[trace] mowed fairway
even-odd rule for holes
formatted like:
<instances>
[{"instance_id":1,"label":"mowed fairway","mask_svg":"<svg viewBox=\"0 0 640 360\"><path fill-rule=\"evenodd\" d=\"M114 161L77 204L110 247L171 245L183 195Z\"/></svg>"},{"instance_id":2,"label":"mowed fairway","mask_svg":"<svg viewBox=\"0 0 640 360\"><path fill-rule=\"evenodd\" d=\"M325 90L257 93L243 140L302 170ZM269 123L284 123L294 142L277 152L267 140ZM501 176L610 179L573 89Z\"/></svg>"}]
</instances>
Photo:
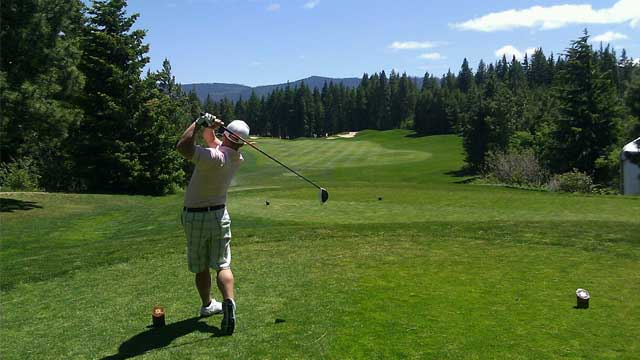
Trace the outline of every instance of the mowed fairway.
<instances>
[{"instance_id":1,"label":"mowed fairway","mask_svg":"<svg viewBox=\"0 0 640 360\"><path fill-rule=\"evenodd\" d=\"M185 244L179 218L183 194L161 197L55 194L2 194L0 269L1 273L0 354L1 359L89 359L93 358L206 359L408 358L425 359L637 359L640 353L640 197L572 195L468 184L456 174L462 165L461 140L454 136L414 137L405 131L364 132L352 139L286 141L257 138L256 145L329 190L329 202L320 206L316 189L249 148L243 150L247 160L230 193L228 205L233 224L233 267L237 283L238 325L233 337L217 337L221 316L197 319L198 297L186 265ZM168 326L158 330L148 329L153 305L166 306ZM590 290L592 297L589 310L575 309L575 291L579 286Z\"/></svg>"}]
</instances>

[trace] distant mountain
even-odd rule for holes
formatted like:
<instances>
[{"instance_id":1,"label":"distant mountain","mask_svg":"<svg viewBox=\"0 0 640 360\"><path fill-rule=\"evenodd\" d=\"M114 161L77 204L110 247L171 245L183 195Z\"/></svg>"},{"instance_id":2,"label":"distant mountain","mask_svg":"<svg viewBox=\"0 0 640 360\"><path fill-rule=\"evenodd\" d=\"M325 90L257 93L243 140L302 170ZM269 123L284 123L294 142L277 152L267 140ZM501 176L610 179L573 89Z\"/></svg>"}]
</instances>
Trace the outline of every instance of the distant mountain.
<instances>
[{"instance_id":1,"label":"distant mountain","mask_svg":"<svg viewBox=\"0 0 640 360\"><path fill-rule=\"evenodd\" d=\"M278 88L285 88L287 84L268 85L255 87L251 87L237 84L215 83L196 83L192 84L183 84L182 88L186 93L194 89L199 98L204 101L209 93L213 101L218 101L226 97L231 100L236 101L240 98L246 100L251 96L251 92L255 90L257 97L266 96ZM343 84L346 87L356 87L360 84L361 78L332 78L316 76L307 78L288 83L292 87L297 87L303 82L311 89L317 88L321 89L325 83ZM415 78L420 89L423 79Z\"/></svg>"}]
</instances>

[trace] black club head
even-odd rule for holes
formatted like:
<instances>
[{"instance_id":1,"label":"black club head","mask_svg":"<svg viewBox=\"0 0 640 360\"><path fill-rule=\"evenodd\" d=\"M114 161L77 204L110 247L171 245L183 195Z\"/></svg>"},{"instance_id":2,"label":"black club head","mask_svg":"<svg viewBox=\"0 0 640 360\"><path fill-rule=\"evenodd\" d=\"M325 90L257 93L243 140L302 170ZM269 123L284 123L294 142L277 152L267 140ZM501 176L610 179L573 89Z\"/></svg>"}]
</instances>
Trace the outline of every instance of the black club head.
<instances>
[{"instance_id":1,"label":"black club head","mask_svg":"<svg viewBox=\"0 0 640 360\"><path fill-rule=\"evenodd\" d=\"M322 188L320 188L319 196L321 203L322 204L323 204L328 200L329 196L329 195L326 189Z\"/></svg>"}]
</instances>

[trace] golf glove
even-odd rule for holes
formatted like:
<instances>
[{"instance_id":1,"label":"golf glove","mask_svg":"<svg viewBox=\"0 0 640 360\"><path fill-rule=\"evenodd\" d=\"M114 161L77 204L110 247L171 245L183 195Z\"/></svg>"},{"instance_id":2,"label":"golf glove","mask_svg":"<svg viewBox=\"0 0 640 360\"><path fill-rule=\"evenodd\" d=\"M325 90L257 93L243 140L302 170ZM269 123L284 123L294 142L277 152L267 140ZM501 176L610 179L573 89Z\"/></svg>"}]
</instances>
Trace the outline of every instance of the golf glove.
<instances>
[{"instance_id":1,"label":"golf glove","mask_svg":"<svg viewBox=\"0 0 640 360\"><path fill-rule=\"evenodd\" d=\"M205 113L205 114L201 116L196 119L196 123L198 126L211 127L215 122L216 118L215 116L208 113Z\"/></svg>"}]
</instances>

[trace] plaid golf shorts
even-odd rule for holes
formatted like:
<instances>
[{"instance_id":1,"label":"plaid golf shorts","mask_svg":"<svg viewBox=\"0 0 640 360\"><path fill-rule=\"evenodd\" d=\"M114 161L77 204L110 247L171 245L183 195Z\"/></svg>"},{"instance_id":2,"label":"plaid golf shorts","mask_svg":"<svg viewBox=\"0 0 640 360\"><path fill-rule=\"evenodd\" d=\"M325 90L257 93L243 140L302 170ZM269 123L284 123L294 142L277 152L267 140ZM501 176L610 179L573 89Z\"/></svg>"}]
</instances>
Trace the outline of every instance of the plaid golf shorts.
<instances>
[{"instance_id":1,"label":"plaid golf shorts","mask_svg":"<svg viewBox=\"0 0 640 360\"><path fill-rule=\"evenodd\" d=\"M225 207L223 209L200 212L190 212L183 210L181 220L187 240L187 253L189 270L194 273L198 273L205 270L209 267L218 270L229 269L231 260L231 253L230 248L231 232L230 228L231 222L229 215Z\"/></svg>"}]
</instances>

